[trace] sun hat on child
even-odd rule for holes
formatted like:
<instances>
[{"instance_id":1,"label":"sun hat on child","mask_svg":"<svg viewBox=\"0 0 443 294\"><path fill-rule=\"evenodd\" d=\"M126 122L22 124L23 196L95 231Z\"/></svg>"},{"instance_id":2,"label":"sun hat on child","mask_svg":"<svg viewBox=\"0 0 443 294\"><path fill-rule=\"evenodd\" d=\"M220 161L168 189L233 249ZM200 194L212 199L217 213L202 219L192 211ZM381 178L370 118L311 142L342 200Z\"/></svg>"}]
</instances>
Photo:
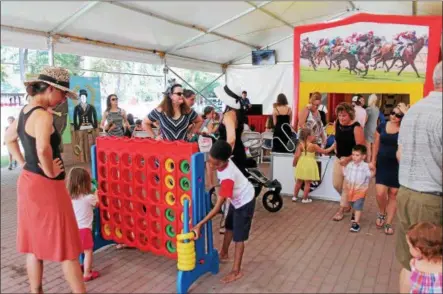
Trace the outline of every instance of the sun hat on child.
<instances>
[{"instance_id":1,"label":"sun hat on child","mask_svg":"<svg viewBox=\"0 0 443 294\"><path fill-rule=\"evenodd\" d=\"M70 74L66 69L59 67L54 67L50 66L44 68L40 73L37 78L23 82L26 87L35 83L42 82L50 85L56 88L67 92L66 96L72 99L77 99L78 95L70 89L70 83L69 85L70 78Z\"/></svg>"}]
</instances>

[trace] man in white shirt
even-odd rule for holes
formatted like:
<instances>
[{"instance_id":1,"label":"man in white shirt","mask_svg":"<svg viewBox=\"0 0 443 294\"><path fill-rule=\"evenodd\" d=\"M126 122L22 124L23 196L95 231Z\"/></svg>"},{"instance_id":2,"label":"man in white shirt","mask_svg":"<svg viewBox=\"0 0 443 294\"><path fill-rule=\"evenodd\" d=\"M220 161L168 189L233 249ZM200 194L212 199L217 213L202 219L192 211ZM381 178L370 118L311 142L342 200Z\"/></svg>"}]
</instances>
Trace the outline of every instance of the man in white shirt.
<instances>
[{"instance_id":1,"label":"man in white shirt","mask_svg":"<svg viewBox=\"0 0 443 294\"><path fill-rule=\"evenodd\" d=\"M354 107L355 111L355 120L359 122L362 128L364 129L367 119L367 115L366 110L362 107L360 99L361 98L357 95L352 97L352 103Z\"/></svg>"}]
</instances>

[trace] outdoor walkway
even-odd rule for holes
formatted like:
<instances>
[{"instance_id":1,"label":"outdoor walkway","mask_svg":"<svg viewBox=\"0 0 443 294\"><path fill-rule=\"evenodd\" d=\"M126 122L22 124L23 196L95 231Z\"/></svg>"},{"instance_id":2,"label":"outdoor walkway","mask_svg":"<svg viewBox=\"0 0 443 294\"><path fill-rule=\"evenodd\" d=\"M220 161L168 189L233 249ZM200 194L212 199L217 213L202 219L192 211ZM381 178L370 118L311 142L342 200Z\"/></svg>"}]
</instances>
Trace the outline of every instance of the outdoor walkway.
<instances>
[{"instance_id":1,"label":"outdoor walkway","mask_svg":"<svg viewBox=\"0 0 443 294\"><path fill-rule=\"evenodd\" d=\"M397 293L399 266L394 256L395 240L393 236L385 236L381 230L377 230L374 224L374 217L376 213L374 195L368 197L362 222L362 230L357 234L349 232L350 221L348 216L340 223L330 221L339 204L333 202L315 201L310 204L292 203L288 197L283 209L279 213L271 214L264 210L259 199L253 225L251 238L246 247L243 270L245 274L243 279L228 285L220 284L219 279L230 270L231 264L222 264L218 276L206 275L191 287L190 293L328 293ZM95 267L103 276L86 284L88 293L175 293L176 261L131 249L117 250L112 245L95 254ZM22 293L29 292L25 266L25 257L16 253L15 245L16 229L16 181L19 170L11 171L1 169L1 293ZM59 264L47 262L45 266L43 289L49 293L70 293ZM220 235L215 233L217 245ZM218 218L214 223L218 225Z\"/></svg>"}]
</instances>

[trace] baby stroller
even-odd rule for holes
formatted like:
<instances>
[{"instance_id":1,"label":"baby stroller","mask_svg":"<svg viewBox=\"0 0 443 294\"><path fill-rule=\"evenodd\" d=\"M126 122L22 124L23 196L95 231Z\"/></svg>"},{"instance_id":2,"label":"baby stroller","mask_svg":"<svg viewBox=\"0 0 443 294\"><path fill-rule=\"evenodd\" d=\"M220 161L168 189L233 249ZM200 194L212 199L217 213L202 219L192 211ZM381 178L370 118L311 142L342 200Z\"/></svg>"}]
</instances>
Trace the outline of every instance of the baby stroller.
<instances>
[{"instance_id":1,"label":"baby stroller","mask_svg":"<svg viewBox=\"0 0 443 294\"><path fill-rule=\"evenodd\" d=\"M259 196L264 186L267 190L263 196L262 203L265 209L270 212L278 212L283 206L283 199L280 193L282 189L280 182L277 180L270 181L259 169L256 160L260 156L262 141L261 134L257 132L244 132L242 135L242 140L247 150L247 156L246 171L248 176L248 180L252 183L255 193L255 197ZM208 192L211 198L212 208L215 204L216 198L216 187L214 187Z\"/></svg>"}]
</instances>

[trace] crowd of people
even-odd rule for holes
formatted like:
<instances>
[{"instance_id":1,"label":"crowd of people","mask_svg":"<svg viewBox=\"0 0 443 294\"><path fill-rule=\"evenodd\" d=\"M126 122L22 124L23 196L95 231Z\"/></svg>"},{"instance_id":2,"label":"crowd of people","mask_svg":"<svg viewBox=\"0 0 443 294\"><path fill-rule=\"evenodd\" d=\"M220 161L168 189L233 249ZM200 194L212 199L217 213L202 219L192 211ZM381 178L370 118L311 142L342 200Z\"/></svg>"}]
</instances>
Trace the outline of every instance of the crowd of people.
<instances>
[{"instance_id":1,"label":"crowd of people","mask_svg":"<svg viewBox=\"0 0 443 294\"><path fill-rule=\"evenodd\" d=\"M411 107L401 104L393 108L387 121L382 120L375 95L370 95L367 108L362 96L354 96L351 103L342 102L335 108L335 142L328 147L325 131L325 110L321 107L321 93L312 93L308 106L301 108L297 126L299 144L291 150L288 144L295 130L291 125L293 112L284 93L277 96L272 115L266 125L268 131L273 130L274 136L271 144L273 152L294 152L294 172L296 183L293 200L297 201L298 194L304 184L302 203L309 203L310 182L320 180L315 154L335 152L336 158L333 169L333 187L341 196L339 208L332 220L341 222L347 213L351 213L351 232L360 232L360 222L367 192L375 175L376 197L379 210L374 220L377 228L382 228L387 235L397 234L396 255L403 267L400 278L400 292L425 293L441 293L442 281L442 105L442 63L440 62L433 73L434 91ZM53 127L52 116L47 109L77 96L69 87L69 72L63 68L47 67L36 79L25 82L26 90L30 97L29 102L21 111L18 120L11 120L6 133L5 142L11 155L11 165L14 160L23 168L17 183L18 201L17 250L27 255L27 269L32 293L42 293L43 260L62 262L63 271L73 293L85 293L85 282L97 278L100 274L92 269L92 211L98 201L91 188L89 171L77 167L71 168L65 185L65 168L59 149L61 137ZM207 175L213 185L212 175L216 172L220 187L215 208L193 229L197 239L202 225L217 214L224 205L226 213L224 220L225 233L219 259L227 260L229 244L234 240L235 250L233 269L221 281L232 282L242 277L241 264L246 242L249 236L255 207L254 189L247 177L247 155L241 138L245 128L246 112L251 106L246 91L226 86L217 87L214 92L227 108L219 115L212 106L207 106L201 116L192 109L195 98L195 92L183 88L180 84L173 84L165 90L162 102L142 120L137 120L118 106L118 95L108 95L101 127L110 136L131 136L134 131L144 131L157 140L192 140L197 136L211 138L212 146L207 154ZM84 267L80 267L78 255L85 253ZM394 215L399 218L394 230ZM19 139L25 152L19 149Z\"/></svg>"}]
</instances>

